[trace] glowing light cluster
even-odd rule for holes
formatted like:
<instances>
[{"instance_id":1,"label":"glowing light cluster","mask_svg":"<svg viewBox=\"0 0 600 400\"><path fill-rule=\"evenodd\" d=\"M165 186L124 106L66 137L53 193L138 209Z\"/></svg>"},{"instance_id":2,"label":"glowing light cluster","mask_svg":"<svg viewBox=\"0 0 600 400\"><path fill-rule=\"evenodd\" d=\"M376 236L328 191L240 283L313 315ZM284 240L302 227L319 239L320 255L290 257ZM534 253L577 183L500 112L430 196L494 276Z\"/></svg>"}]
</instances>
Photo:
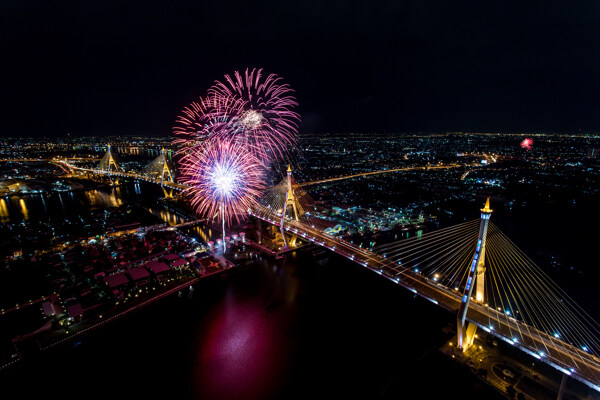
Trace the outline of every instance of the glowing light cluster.
<instances>
[{"instance_id":1,"label":"glowing light cluster","mask_svg":"<svg viewBox=\"0 0 600 400\"><path fill-rule=\"evenodd\" d=\"M531 150L533 144L533 140L529 138L525 138L520 144L520 147L527 150Z\"/></svg>"},{"instance_id":2,"label":"glowing light cluster","mask_svg":"<svg viewBox=\"0 0 600 400\"><path fill-rule=\"evenodd\" d=\"M264 164L260 161L239 142L214 140L206 143L203 147L189 153L182 159L181 168L184 183L190 186L185 192L191 197L191 204L199 214L211 217L218 216L221 211L223 221L230 223L233 218L237 219L251 207L264 188Z\"/></svg>"},{"instance_id":3,"label":"glowing light cluster","mask_svg":"<svg viewBox=\"0 0 600 400\"><path fill-rule=\"evenodd\" d=\"M255 129L261 126L263 119L262 115L260 112L253 110L247 110L240 115L240 121L243 127L251 129Z\"/></svg>"}]
</instances>

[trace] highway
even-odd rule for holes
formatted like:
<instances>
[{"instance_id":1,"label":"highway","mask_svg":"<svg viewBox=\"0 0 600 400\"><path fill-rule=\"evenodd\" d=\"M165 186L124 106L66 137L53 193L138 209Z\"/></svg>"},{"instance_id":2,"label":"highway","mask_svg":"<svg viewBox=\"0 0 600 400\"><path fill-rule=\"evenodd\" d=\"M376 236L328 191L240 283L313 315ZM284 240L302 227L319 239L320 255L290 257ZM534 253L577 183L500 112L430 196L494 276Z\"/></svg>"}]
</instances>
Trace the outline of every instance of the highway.
<instances>
[{"instance_id":1,"label":"highway","mask_svg":"<svg viewBox=\"0 0 600 400\"><path fill-rule=\"evenodd\" d=\"M462 167L469 167L480 166L480 164L446 164L442 165L422 166L409 167L376 171L362 173L343 176L307 182L297 184L301 187L326 183L332 182L359 177L364 177L374 175L384 174L389 173L406 171L427 170L446 169Z\"/></svg>"}]
</instances>

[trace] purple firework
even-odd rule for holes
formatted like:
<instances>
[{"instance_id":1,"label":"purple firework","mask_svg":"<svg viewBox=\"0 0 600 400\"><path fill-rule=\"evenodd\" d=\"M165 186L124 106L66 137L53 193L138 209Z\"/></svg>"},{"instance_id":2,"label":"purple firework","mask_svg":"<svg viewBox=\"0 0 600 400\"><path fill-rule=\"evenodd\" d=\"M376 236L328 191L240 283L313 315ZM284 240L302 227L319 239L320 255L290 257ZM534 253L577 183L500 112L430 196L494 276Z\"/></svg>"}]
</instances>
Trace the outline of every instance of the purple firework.
<instances>
[{"instance_id":1,"label":"purple firework","mask_svg":"<svg viewBox=\"0 0 600 400\"><path fill-rule=\"evenodd\" d=\"M289 85L282 82L282 78L274 74L263 77L261 69L246 70L243 76L237 71L231 76L226 74L223 82L217 81L209 91L209 96L218 99L219 104L229 99L235 99L239 108L234 118L233 130L220 130L221 134L226 135L234 134L245 141L250 150L254 152L262 159L284 159L289 153L289 148L295 145L298 125L300 118L299 114L293 110L298 104Z\"/></svg>"},{"instance_id":2,"label":"purple firework","mask_svg":"<svg viewBox=\"0 0 600 400\"><path fill-rule=\"evenodd\" d=\"M239 221L241 215L245 213L253 205L265 186L264 181L264 166L255 155L247 151L239 141L233 140L216 140L207 140L201 145L193 146L190 151L182 156L181 163L182 183L189 185L185 192L191 196L191 204L198 214L212 218L221 213L223 224L231 222L233 218Z\"/></svg>"}]
</instances>

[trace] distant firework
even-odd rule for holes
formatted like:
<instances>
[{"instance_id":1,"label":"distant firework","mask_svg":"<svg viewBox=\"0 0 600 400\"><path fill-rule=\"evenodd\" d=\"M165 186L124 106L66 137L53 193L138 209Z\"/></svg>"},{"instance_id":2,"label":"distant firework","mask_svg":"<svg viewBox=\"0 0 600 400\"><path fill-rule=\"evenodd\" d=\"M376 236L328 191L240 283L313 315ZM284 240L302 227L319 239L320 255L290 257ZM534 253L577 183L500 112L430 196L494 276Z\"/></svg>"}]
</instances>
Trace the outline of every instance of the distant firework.
<instances>
[{"instance_id":1,"label":"distant firework","mask_svg":"<svg viewBox=\"0 0 600 400\"><path fill-rule=\"evenodd\" d=\"M531 150L533 144L533 140L529 138L525 138L520 144L520 147L527 150Z\"/></svg>"},{"instance_id":2,"label":"distant firework","mask_svg":"<svg viewBox=\"0 0 600 400\"><path fill-rule=\"evenodd\" d=\"M262 159L266 160L277 159L281 160L289 154L289 149L295 145L298 125L300 117L293 109L298 105L291 89L288 84L282 83L282 79L273 73L263 78L262 69L246 69L244 76L237 71L231 76L225 74L223 82L217 81L209 91L209 96L222 103L232 98L236 100L240 109L238 114L234 116L234 129L220 131L224 135L233 135L245 141L249 149Z\"/></svg>"},{"instance_id":3,"label":"distant firework","mask_svg":"<svg viewBox=\"0 0 600 400\"><path fill-rule=\"evenodd\" d=\"M183 155L181 162L182 183L190 185L184 192L191 196L191 204L198 214L211 218L219 214L224 222L230 223L234 217L237 221L252 206L264 188L264 175L265 168L258 158L236 141L208 140L201 145L193 146L187 154Z\"/></svg>"}]
</instances>

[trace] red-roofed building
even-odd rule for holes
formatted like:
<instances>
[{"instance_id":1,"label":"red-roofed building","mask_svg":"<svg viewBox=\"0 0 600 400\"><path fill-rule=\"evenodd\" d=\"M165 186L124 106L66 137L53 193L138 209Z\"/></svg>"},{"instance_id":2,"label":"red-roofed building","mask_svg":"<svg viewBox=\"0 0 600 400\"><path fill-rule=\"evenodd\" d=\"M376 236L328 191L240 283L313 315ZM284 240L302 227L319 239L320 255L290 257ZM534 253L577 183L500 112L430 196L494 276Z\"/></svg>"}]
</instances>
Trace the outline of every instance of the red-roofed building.
<instances>
[{"instance_id":1,"label":"red-roofed building","mask_svg":"<svg viewBox=\"0 0 600 400\"><path fill-rule=\"evenodd\" d=\"M170 263L171 267L176 269L180 270L189 266L189 261L185 259L179 258Z\"/></svg>"},{"instance_id":2,"label":"red-roofed building","mask_svg":"<svg viewBox=\"0 0 600 400\"><path fill-rule=\"evenodd\" d=\"M166 263L159 261L149 261L143 266L146 268L157 276L165 274L171 271L171 269Z\"/></svg>"},{"instance_id":3,"label":"red-roofed building","mask_svg":"<svg viewBox=\"0 0 600 400\"><path fill-rule=\"evenodd\" d=\"M70 318L76 321L80 319L83 315L83 309L81 303L77 303L72 305L68 306L66 310L69 317Z\"/></svg>"},{"instance_id":4,"label":"red-roofed building","mask_svg":"<svg viewBox=\"0 0 600 400\"><path fill-rule=\"evenodd\" d=\"M118 273L104 277L104 280L112 291L114 295L118 298L122 296L124 291L129 283L129 279L127 278L126 274L121 272L122 273Z\"/></svg>"},{"instance_id":5,"label":"red-roofed building","mask_svg":"<svg viewBox=\"0 0 600 400\"><path fill-rule=\"evenodd\" d=\"M163 256L163 259L168 262L172 262L173 261L182 258L176 254L172 253L170 253Z\"/></svg>"},{"instance_id":6,"label":"red-roofed building","mask_svg":"<svg viewBox=\"0 0 600 400\"><path fill-rule=\"evenodd\" d=\"M106 276L104 279L111 289L122 287L122 286L126 286L129 282L129 281L125 273L121 272L122 273L117 273L112 275Z\"/></svg>"},{"instance_id":7,"label":"red-roofed building","mask_svg":"<svg viewBox=\"0 0 600 400\"><path fill-rule=\"evenodd\" d=\"M146 284L149 283L150 279L150 275L148 271L144 268L142 267L131 267L127 272L127 273L135 284L137 286L141 286Z\"/></svg>"},{"instance_id":8,"label":"red-roofed building","mask_svg":"<svg viewBox=\"0 0 600 400\"><path fill-rule=\"evenodd\" d=\"M42 303L42 308L46 316L53 316L59 313L60 311L60 307L59 307L50 301L46 301Z\"/></svg>"}]
</instances>

